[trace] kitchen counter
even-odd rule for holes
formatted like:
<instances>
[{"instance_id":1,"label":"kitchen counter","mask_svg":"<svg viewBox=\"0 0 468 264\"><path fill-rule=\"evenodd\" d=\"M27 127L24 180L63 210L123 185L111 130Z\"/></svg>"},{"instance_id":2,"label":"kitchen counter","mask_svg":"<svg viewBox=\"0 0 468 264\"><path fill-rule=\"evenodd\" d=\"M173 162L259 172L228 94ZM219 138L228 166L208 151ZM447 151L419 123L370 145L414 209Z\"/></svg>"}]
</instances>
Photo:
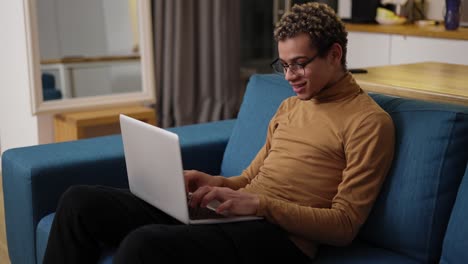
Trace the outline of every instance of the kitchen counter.
<instances>
[{"instance_id":1,"label":"kitchen counter","mask_svg":"<svg viewBox=\"0 0 468 264\"><path fill-rule=\"evenodd\" d=\"M433 38L447 39L462 40L468 40L468 28L461 27L454 31L447 31L443 24L439 25L420 26L412 24L394 25L366 24L345 23L346 29L350 32L357 32L380 33L391 34L409 36L415 36Z\"/></svg>"},{"instance_id":2,"label":"kitchen counter","mask_svg":"<svg viewBox=\"0 0 468 264\"><path fill-rule=\"evenodd\" d=\"M363 90L397 96L440 102L445 102L457 104L468 105L468 65L463 65L442 63L430 62L419 63L373 67L366 68L369 73L361 74L353 74L356 80Z\"/></svg>"}]
</instances>

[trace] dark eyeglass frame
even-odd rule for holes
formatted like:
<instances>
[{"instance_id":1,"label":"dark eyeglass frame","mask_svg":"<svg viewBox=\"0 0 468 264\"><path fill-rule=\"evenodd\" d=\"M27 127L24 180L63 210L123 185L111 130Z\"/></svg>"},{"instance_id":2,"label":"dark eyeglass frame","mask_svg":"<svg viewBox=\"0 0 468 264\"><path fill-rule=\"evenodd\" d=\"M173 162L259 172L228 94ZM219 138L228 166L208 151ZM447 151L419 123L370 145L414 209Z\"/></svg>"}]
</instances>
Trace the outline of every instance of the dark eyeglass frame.
<instances>
[{"instance_id":1,"label":"dark eyeglass frame","mask_svg":"<svg viewBox=\"0 0 468 264\"><path fill-rule=\"evenodd\" d=\"M275 59L270 65L273 69L275 72L286 75L287 70L290 70L293 74L303 76L305 75L305 67L312 62L317 58L319 54L316 54L316 55L310 58L306 61L302 63L290 63L292 64L282 63L282 62L279 58ZM283 68L282 72L279 69L280 67ZM298 71L302 69L302 73ZM281 66L279 67L278 67L274 66L276 65Z\"/></svg>"}]
</instances>

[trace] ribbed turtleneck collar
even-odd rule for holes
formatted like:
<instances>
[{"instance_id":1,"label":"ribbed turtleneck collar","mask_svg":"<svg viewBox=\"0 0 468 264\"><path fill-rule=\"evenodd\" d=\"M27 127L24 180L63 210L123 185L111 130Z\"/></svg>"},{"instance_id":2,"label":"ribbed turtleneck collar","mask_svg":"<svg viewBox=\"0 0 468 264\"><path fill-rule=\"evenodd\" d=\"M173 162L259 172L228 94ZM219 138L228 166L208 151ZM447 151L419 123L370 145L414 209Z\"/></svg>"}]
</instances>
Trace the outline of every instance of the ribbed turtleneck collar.
<instances>
[{"instance_id":1,"label":"ribbed turtleneck collar","mask_svg":"<svg viewBox=\"0 0 468 264\"><path fill-rule=\"evenodd\" d=\"M324 89L311 99L312 102L319 103L334 101L339 100L352 95L359 93L360 89L359 85L355 81L351 73L347 72L341 79L331 86Z\"/></svg>"}]
</instances>

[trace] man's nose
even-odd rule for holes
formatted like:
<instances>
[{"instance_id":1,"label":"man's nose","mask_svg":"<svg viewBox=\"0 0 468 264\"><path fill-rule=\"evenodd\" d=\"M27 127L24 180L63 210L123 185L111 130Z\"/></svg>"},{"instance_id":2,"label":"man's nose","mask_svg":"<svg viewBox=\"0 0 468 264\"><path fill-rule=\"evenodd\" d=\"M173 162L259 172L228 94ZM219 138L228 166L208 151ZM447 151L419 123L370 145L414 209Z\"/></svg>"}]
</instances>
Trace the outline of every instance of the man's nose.
<instances>
[{"instance_id":1,"label":"man's nose","mask_svg":"<svg viewBox=\"0 0 468 264\"><path fill-rule=\"evenodd\" d=\"M287 81L294 80L296 77L297 79L297 74L292 71L290 70L292 69L287 68L285 74L285 78Z\"/></svg>"}]
</instances>

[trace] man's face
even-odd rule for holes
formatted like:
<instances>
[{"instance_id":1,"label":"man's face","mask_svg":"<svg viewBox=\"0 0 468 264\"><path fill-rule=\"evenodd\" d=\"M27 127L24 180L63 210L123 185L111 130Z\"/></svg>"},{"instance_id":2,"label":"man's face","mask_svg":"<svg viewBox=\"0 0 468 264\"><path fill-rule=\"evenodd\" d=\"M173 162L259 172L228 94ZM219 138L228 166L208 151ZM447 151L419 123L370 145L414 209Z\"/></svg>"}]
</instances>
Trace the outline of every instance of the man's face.
<instances>
[{"instance_id":1,"label":"man's face","mask_svg":"<svg viewBox=\"0 0 468 264\"><path fill-rule=\"evenodd\" d=\"M285 79L289 82L299 99L304 100L309 100L319 93L322 89L324 87L331 82L335 74L335 69L327 53L324 58L317 56L319 51L315 48L312 48L309 36L305 33L278 42L278 49L280 61L283 65L290 64L302 64L306 63L311 59L315 57L311 62L304 66L304 70L297 70L294 72L289 68L285 73Z\"/></svg>"}]
</instances>

